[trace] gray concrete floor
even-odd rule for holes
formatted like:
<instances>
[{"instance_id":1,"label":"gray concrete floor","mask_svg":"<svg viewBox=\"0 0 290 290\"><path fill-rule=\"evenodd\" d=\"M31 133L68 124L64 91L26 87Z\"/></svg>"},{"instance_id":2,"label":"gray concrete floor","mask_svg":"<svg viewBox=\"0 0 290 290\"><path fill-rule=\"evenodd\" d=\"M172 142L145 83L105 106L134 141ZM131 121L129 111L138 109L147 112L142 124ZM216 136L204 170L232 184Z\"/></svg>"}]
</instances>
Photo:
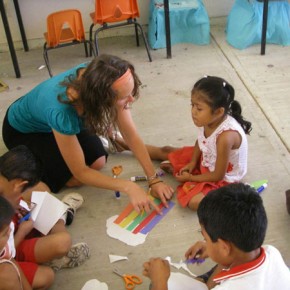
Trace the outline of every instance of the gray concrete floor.
<instances>
[{"instance_id":1,"label":"gray concrete floor","mask_svg":"<svg viewBox=\"0 0 290 290\"><path fill-rule=\"evenodd\" d=\"M179 44L172 47L173 59L166 59L166 49L152 51L153 62L149 63L144 46L136 48L133 37L118 37L100 40L100 52L114 54L131 61L135 66L142 81L141 98L133 105L132 113L141 135L146 143L158 145L168 145L181 146L194 144L196 131L190 117L190 91L195 81L204 75L217 75L225 78L235 87L237 100L242 104L244 116L252 122L253 130L249 139L249 152L248 173L244 181L249 183L256 180L269 179L268 187L262 194L269 220L269 225L265 243L274 245L280 250L288 266L290 266L290 217L287 213L285 203L285 190L290 187L290 157L289 153L290 143L289 126L290 96L290 47L283 47L275 45L267 45L266 55L261 57L259 44L240 52L226 44L224 31L225 25L224 19L214 19L212 23L211 31L212 35L210 46L197 46L190 44ZM91 258L83 265L74 269L63 270L57 273L55 283L51 289L81 289L87 280L95 278L108 284L109 289L124 289L123 280L111 272L114 267L118 267L121 271L141 275L142 271L142 263L152 256L171 256L174 261L179 261L189 246L202 237L195 231L199 228L196 214L180 207L177 203L161 222L150 232L144 244L133 247L106 236L106 221L109 217L119 214L128 203L128 199L123 194L120 200L116 200L113 192L85 186L74 190L85 196L85 202L79 210L73 223L68 229L72 235L74 242L87 241L91 250ZM9 85L9 90L0 93L0 122L2 122L7 107L16 99L48 77L47 69L37 69L43 64L42 49L35 49L28 52L17 51L22 75L20 79L15 78L9 53L0 53L0 79ZM53 73L56 74L87 60L82 47L75 46L49 52ZM123 165L122 178L143 174L141 168L129 152L111 155L103 172L111 175L111 167L119 164ZM208 261L200 266L189 266L194 273L201 274L213 266L212 262ZM110 265L108 254L127 256L129 260ZM148 289L149 281L145 277L143 283L135 288L141 290ZM164 180L176 188L177 183L171 176L165 176ZM7 150L0 140L0 154ZM66 189L56 196L60 198L66 193L72 191Z\"/></svg>"}]
</instances>

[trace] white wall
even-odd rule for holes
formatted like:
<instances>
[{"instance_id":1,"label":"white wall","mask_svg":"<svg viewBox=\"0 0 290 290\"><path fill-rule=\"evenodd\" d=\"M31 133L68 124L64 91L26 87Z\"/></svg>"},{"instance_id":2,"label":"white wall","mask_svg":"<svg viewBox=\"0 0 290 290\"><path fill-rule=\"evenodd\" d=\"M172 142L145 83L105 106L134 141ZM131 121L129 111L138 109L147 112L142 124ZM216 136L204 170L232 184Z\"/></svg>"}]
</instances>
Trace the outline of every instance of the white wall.
<instances>
[{"instance_id":1,"label":"white wall","mask_svg":"<svg viewBox=\"0 0 290 290\"><path fill-rule=\"evenodd\" d=\"M89 15L94 9L94 0L19 0L19 4L22 16L28 42L30 48L43 46L44 41L43 34L46 29L46 18L48 14L55 11L70 8L74 8L79 9L82 13L85 30L88 32L91 23ZM12 0L4 0L7 15L15 47L17 49L22 47L21 38L20 34L13 2ZM221 1L217 0L204 0L204 4L206 7L210 17L226 16L228 13L234 1L235 0L225 0ZM138 0L140 12L141 12L140 23L143 24L147 24L148 22L149 6L150 0ZM0 31L0 51L7 51L8 47L5 32L1 20Z\"/></svg>"}]
</instances>

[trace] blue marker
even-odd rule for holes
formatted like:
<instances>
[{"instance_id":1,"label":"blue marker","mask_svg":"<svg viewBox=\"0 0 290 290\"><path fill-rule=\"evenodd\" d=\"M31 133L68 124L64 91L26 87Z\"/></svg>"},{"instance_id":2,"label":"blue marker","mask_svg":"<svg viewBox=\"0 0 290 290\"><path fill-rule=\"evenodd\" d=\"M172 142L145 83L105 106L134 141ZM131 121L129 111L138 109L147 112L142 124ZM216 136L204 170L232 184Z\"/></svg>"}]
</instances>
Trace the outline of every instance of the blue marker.
<instances>
[{"instance_id":1,"label":"blue marker","mask_svg":"<svg viewBox=\"0 0 290 290\"><path fill-rule=\"evenodd\" d=\"M115 196L118 200L120 197L120 192L119 191L115 191Z\"/></svg>"},{"instance_id":2,"label":"blue marker","mask_svg":"<svg viewBox=\"0 0 290 290\"><path fill-rule=\"evenodd\" d=\"M266 187L267 189L267 183L265 183L262 185L258 188L257 188L256 192L257 190L257 193L261 193Z\"/></svg>"},{"instance_id":3,"label":"blue marker","mask_svg":"<svg viewBox=\"0 0 290 290\"><path fill-rule=\"evenodd\" d=\"M31 212L29 212L29 213L25 215L25 216L20 219L18 223L20 224L21 223L24 221L28 221L31 215Z\"/></svg>"}]
</instances>

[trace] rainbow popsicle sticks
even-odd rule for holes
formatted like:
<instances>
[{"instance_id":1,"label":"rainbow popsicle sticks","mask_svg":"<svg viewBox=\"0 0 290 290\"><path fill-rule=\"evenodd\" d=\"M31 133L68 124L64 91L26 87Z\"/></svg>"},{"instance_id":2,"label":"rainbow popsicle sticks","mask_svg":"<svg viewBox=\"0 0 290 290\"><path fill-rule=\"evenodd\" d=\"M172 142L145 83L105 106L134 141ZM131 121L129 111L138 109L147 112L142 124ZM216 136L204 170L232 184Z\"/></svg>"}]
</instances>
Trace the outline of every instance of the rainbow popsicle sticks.
<instances>
[{"instance_id":1,"label":"rainbow popsicle sticks","mask_svg":"<svg viewBox=\"0 0 290 290\"><path fill-rule=\"evenodd\" d=\"M154 197L154 203L161 209L162 215L157 214L156 210L151 211L148 215L147 213L139 214L135 211L132 205L130 204L125 208L115 220L114 223L127 230L134 234L140 233L145 235L149 233L156 225L170 210L175 204L174 202L168 200L168 208L164 207L160 200Z\"/></svg>"}]
</instances>

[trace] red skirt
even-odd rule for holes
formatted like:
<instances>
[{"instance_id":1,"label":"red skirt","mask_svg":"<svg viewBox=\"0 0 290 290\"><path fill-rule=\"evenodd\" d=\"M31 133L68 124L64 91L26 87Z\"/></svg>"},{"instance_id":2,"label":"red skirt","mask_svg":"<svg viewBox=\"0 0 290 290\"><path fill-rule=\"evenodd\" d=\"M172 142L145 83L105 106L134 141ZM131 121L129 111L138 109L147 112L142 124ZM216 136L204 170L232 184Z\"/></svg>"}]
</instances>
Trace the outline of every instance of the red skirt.
<instances>
[{"instance_id":1,"label":"red skirt","mask_svg":"<svg viewBox=\"0 0 290 290\"><path fill-rule=\"evenodd\" d=\"M178 201L182 207L186 207L192 198L196 195L200 193L206 196L208 192L212 190L217 189L230 183L222 180L215 182L187 182L177 187L177 197ZM169 154L168 158L173 167L174 171L174 175L178 173L183 166L187 165L191 161L194 150L194 146L189 147L184 147L173 152ZM201 165L201 162L197 167L191 174L195 175L203 174L210 171L208 168Z\"/></svg>"}]
</instances>

